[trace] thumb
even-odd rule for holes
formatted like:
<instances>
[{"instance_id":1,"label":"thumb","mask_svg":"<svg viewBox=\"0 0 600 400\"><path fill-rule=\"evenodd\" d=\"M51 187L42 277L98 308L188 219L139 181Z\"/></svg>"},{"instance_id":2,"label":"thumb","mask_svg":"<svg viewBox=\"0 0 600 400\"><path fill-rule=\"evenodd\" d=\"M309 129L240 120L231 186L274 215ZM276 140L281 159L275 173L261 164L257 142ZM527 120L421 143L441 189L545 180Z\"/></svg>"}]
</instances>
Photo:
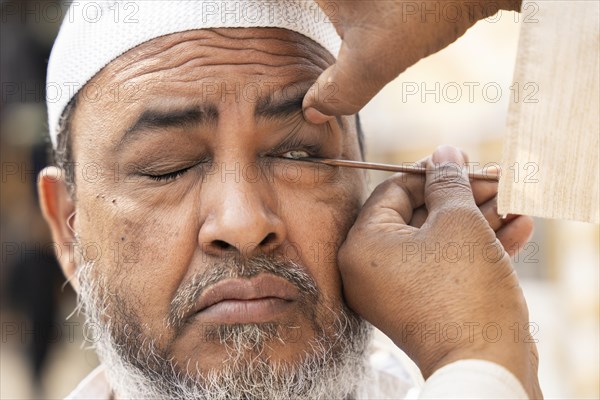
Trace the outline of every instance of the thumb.
<instances>
[{"instance_id":1,"label":"thumb","mask_svg":"<svg viewBox=\"0 0 600 400\"><path fill-rule=\"evenodd\" d=\"M303 101L304 115L307 121L316 124L320 124L329 120L334 116L355 114L367 104L387 83L373 68L369 68L367 60L362 56L350 50L344 42L339 53L337 61L322 73L308 91Z\"/></svg>"},{"instance_id":2,"label":"thumb","mask_svg":"<svg viewBox=\"0 0 600 400\"><path fill-rule=\"evenodd\" d=\"M462 152L458 148L450 146L440 146L426 163L427 173L425 187L425 203L431 217L435 216L436 213L447 212L451 209L462 208L470 208L477 210L472 191L467 171L465 167L465 158Z\"/></svg>"}]
</instances>

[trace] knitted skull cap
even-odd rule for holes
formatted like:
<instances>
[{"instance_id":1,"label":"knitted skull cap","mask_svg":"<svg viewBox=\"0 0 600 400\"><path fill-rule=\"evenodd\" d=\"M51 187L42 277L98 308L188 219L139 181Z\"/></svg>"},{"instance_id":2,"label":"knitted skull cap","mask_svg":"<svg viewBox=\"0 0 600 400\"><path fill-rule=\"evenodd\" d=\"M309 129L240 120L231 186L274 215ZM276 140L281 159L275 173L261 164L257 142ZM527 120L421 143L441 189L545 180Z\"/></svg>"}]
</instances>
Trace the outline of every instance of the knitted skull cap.
<instances>
[{"instance_id":1,"label":"knitted skull cap","mask_svg":"<svg viewBox=\"0 0 600 400\"><path fill-rule=\"evenodd\" d=\"M53 146L56 147L60 119L66 106L85 84L109 63L132 48L158 37L174 33L198 29L223 28L272 27L287 29L301 34L313 40L331 53L334 57L338 54L341 42L332 23L313 0L247 1L221 0L217 1L197 0L166 1L146 0L127 1L101 0L97 1L73 1L66 13L51 53L48 65L46 91L49 131Z\"/></svg>"}]
</instances>

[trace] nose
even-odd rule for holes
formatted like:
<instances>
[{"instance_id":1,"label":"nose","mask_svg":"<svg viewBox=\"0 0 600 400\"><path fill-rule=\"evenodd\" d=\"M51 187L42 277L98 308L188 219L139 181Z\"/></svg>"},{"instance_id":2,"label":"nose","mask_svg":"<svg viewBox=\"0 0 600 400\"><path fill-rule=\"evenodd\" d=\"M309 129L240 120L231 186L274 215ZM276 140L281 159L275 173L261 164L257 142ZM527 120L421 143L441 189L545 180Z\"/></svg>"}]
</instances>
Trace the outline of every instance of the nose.
<instances>
[{"instance_id":1,"label":"nose","mask_svg":"<svg viewBox=\"0 0 600 400\"><path fill-rule=\"evenodd\" d=\"M234 255L244 257L251 257L258 254L267 254L272 252L280 246L285 239L286 234L284 224L280 218L274 211L275 200L271 188L264 182L247 182L242 179L240 181L210 182L205 182L204 187L211 186L201 202L204 209L202 213L205 217L199 232L199 242L205 254L215 256Z\"/></svg>"}]
</instances>

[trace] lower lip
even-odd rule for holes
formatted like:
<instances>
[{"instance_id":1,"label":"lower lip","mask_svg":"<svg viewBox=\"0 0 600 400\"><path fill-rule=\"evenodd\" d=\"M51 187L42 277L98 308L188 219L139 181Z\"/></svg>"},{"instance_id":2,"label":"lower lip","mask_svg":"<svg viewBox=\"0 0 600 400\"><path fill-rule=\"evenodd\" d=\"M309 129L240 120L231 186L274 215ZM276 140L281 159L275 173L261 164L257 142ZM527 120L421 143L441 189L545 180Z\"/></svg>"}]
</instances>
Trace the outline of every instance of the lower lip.
<instances>
[{"instance_id":1,"label":"lower lip","mask_svg":"<svg viewBox=\"0 0 600 400\"><path fill-rule=\"evenodd\" d=\"M203 310L196 314L196 318L200 318L205 322L235 324L269 322L277 319L285 314L290 312L292 307L293 302L279 298L269 297L271 298L265 298L246 300L225 300L215 304Z\"/></svg>"}]
</instances>

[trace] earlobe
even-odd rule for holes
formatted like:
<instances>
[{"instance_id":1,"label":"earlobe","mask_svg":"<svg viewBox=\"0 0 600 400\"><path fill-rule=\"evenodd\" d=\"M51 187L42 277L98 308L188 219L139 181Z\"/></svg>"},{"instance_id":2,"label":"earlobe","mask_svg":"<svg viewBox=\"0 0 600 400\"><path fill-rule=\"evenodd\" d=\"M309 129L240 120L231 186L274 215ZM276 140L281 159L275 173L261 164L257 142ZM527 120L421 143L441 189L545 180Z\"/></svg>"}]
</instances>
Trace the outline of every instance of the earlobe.
<instances>
[{"instance_id":1,"label":"earlobe","mask_svg":"<svg viewBox=\"0 0 600 400\"><path fill-rule=\"evenodd\" d=\"M68 190L63 171L55 167L48 167L41 171L38 177L38 189L40 196L40 206L44 217L50 228L57 250L57 258L66 277L77 291L78 285L74 278L77 266L74 250L75 237L74 226L75 204Z\"/></svg>"}]
</instances>

